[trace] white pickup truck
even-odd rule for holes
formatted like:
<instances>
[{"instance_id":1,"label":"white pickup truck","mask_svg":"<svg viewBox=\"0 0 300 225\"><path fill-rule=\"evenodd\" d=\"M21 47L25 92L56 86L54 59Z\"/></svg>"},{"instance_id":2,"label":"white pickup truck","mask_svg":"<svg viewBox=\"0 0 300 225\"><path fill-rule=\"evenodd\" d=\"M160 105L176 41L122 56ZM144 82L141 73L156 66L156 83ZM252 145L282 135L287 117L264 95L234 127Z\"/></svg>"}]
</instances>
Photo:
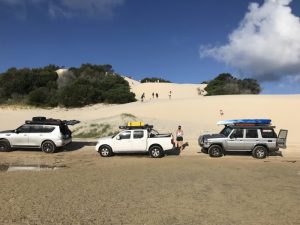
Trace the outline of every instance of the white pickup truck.
<instances>
[{"instance_id":1,"label":"white pickup truck","mask_svg":"<svg viewBox=\"0 0 300 225\"><path fill-rule=\"evenodd\" d=\"M149 152L150 156L154 158L159 158L164 156L165 151L173 149L174 145L173 135L171 133L167 134L160 134L156 131L152 129L146 129L140 128L142 129L126 129L122 131L116 135L99 139L95 149L103 157L108 157L113 155L113 153L136 153Z\"/></svg>"}]
</instances>

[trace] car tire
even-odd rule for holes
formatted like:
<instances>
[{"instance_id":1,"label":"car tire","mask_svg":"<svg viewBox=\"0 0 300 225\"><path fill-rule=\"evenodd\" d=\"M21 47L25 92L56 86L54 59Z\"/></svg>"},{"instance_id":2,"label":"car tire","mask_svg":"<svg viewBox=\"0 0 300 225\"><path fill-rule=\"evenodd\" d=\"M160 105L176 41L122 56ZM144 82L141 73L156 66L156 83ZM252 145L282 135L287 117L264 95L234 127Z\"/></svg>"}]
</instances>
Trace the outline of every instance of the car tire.
<instances>
[{"instance_id":1,"label":"car tire","mask_svg":"<svg viewBox=\"0 0 300 225\"><path fill-rule=\"evenodd\" d=\"M6 140L0 140L0 152L9 152L11 149L10 143Z\"/></svg>"},{"instance_id":2,"label":"car tire","mask_svg":"<svg viewBox=\"0 0 300 225\"><path fill-rule=\"evenodd\" d=\"M223 155L223 150L221 146L217 145L213 145L211 146L210 146L208 150L208 155L209 153L210 157L222 157Z\"/></svg>"},{"instance_id":3,"label":"car tire","mask_svg":"<svg viewBox=\"0 0 300 225\"><path fill-rule=\"evenodd\" d=\"M56 149L56 145L51 141L44 141L41 146L42 151L45 153L54 153Z\"/></svg>"},{"instance_id":4,"label":"car tire","mask_svg":"<svg viewBox=\"0 0 300 225\"><path fill-rule=\"evenodd\" d=\"M266 147L262 146L256 146L252 151L252 156L255 158L259 159L263 159L267 157L268 153L268 151Z\"/></svg>"},{"instance_id":5,"label":"car tire","mask_svg":"<svg viewBox=\"0 0 300 225\"><path fill-rule=\"evenodd\" d=\"M111 147L110 147L106 145L100 147L98 153L99 151L99 154L103 157L108 157L112 156L112 151Z\"/></svg>"},{"instance_id":6,"label":"car tire","mask_svg":"<svg viewBox=\"0 0 300 225\"><path fill-rule=\"evenodd\" d=\"M159 146L153 146L149 149L149 153L152 158L160 158L164 156L162 148Z\"/></svg>"}]
</instances>

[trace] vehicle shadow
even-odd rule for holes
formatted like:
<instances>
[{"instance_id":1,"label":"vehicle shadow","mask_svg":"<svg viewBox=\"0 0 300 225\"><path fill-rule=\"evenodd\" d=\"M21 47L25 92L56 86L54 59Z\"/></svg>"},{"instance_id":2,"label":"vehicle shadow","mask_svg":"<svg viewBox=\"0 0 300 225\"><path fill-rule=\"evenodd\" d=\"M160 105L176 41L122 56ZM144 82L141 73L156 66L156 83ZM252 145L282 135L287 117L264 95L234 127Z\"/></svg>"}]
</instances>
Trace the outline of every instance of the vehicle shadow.
<instances>
[{"instance_id":1,"label":"vehicle shadow","mask_svg":"<svg viewBox=\"0 0 300 225\"><path fill-rule=\"evenodd\" d=\"M227 156L225 155L232 156L245 156L249 157L250 155L252 158L252 152L238 151L231 151L233 152L229 151L231 152L227 152L223 155ZM283 157L283 155L281 151L277 151L275 152L271 152L270 151L269 156L271 156ZM208 155L208 152L203 149L202 149L197 152L199 154L204 154Z\"/></svg>"},{"instance_id":2,"label":"vehicle shadow","mask_svg":"<svg viewBox=\"0 0 300 225\"><path fill-rule=\"evenodd\" d=\"M96 146L96 142L80 141L73 141L73 142L69 144L66 146L62 147L56 150L58 151L55 152L69 152L76 151L88 146Z\"/></svg>"},{"instance_id":3,"label":"vehicle shadow","mask_svg":"<svg viewBox=\"0 0 300 225\"><path fill-rule=\"evenodd\" d=\"M57 148L55 152L53 153L69 152L76 151L88 146L95 146L96 144L96 142L80 141L73 141L73 142L65 146ZM10 151L16 152L20 151L21 152L42 152L41 149L37 148L15 148Z\"/></svg>"},{"instance_id":4,"label":"vehicle shadow","mask_svg":"<svg viewBox=\"0 0 300 225\"><path fill-rule=\"evenodd\" d=\"M115 153L112 155L117 156L127 156L134 157L132 156L139 157L150 157L148 152L144 152L140 153ZM175 147L173 149L167 150L164 151L166 157L167 156L180 155L180 149Z\"/></svg>"}]
</instances>

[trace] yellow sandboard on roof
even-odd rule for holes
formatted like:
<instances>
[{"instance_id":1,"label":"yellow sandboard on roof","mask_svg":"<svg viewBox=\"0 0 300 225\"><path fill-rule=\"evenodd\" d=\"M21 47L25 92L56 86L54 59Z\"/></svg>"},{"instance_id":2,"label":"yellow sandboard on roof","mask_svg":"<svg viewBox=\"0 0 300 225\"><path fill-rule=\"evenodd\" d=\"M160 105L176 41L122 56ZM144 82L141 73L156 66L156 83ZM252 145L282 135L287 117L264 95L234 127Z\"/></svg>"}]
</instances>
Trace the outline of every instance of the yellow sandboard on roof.
<instances>
[{"instance_id":1,"label":"yellow sandboard on roof","mask_svg":"<svg viewBox=\"0 0 300 225\"><path fill-rule=\"evenodd\" d=\"M127 125L128 126L135 126L133 127L144 126L145 125L144 122L138 121L130 121L132 122L128 122Z\"/></svg>"}]
</instances>

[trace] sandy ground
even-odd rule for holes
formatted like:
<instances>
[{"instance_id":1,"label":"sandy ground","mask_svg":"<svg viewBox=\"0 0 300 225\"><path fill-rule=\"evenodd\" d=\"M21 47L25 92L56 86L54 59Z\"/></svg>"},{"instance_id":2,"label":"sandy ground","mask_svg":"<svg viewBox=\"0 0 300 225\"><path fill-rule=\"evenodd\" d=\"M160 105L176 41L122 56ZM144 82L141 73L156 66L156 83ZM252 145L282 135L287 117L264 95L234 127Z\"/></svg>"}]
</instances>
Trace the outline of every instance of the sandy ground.
<instances>
[{"instance_id":1,"label":"sandy ground","mask_svg":"<svg viewBox=\"0 0 300 225\"><path fill-rule=\"evenodd\" d=\"M144 91L147 97L144 103L138 102L121 105L107 105L99 104L82 108L68 109L59 108L47 109L0 107L0 130L15 129L34 116L44 116L63 119L76 119L83 122L71 129L75 129L83 124L108 123L116 125L124 113L134 115L137 119L154 125L158 131L174 133L179 123L183 127L185 141L189 141L189 147L179 156L173 155L156 160L144 155L119 155L108 159L102 158L93 150L95 140L77 140L64 151L49 155L33 150L18 150L7 153L0 153L0 224L168 224L293 224L299 224L300 218L299 210L300 178L300 150L299 127L300 95L262 95L224 96L206 97L199 95L197 89L200 85L188 84L183 85L154 83L141 84L135 81L131 85L138 98ZM222 128L215 125L220 119L271 118L278 132L281 128L289 130L287 148L277 155L271 156L264 160L255 160L248 154L233 154L217 159L213 159L199 152L197 141L199 134L217 132ZM45 165L63 167L57 170L37 172L6 172L7 167L15 165ZM159 99L151 99L151 92L159 92ZM224 112L223 117L218 113L221 108ZM172 90L171 101L167 95Z\"/></svg>"},{"instance_id":2,"label":"sandy ground","mask_svg":"<svg viewBox=\"0 0 300 225\"><path fill-rule=\"evenodd\" d=\"M0 182L0 224L153 224L188 224L229 224L299 224L300 167L299 158L289 157L271 156L264 160L256 160L248 155L228 155L222 158L215 159L191 149L178 156L167 156L161 159L153 159L145 155L119 155L109 158L102 158L93 149L94 143L77 140L64 151L53 154L46 154L39 151L30 150L5 153L0 153ZM63 167L54 171L30 172L26 171L5 172L3 165L43 165Z\"/></svg>"}]
</instances>

